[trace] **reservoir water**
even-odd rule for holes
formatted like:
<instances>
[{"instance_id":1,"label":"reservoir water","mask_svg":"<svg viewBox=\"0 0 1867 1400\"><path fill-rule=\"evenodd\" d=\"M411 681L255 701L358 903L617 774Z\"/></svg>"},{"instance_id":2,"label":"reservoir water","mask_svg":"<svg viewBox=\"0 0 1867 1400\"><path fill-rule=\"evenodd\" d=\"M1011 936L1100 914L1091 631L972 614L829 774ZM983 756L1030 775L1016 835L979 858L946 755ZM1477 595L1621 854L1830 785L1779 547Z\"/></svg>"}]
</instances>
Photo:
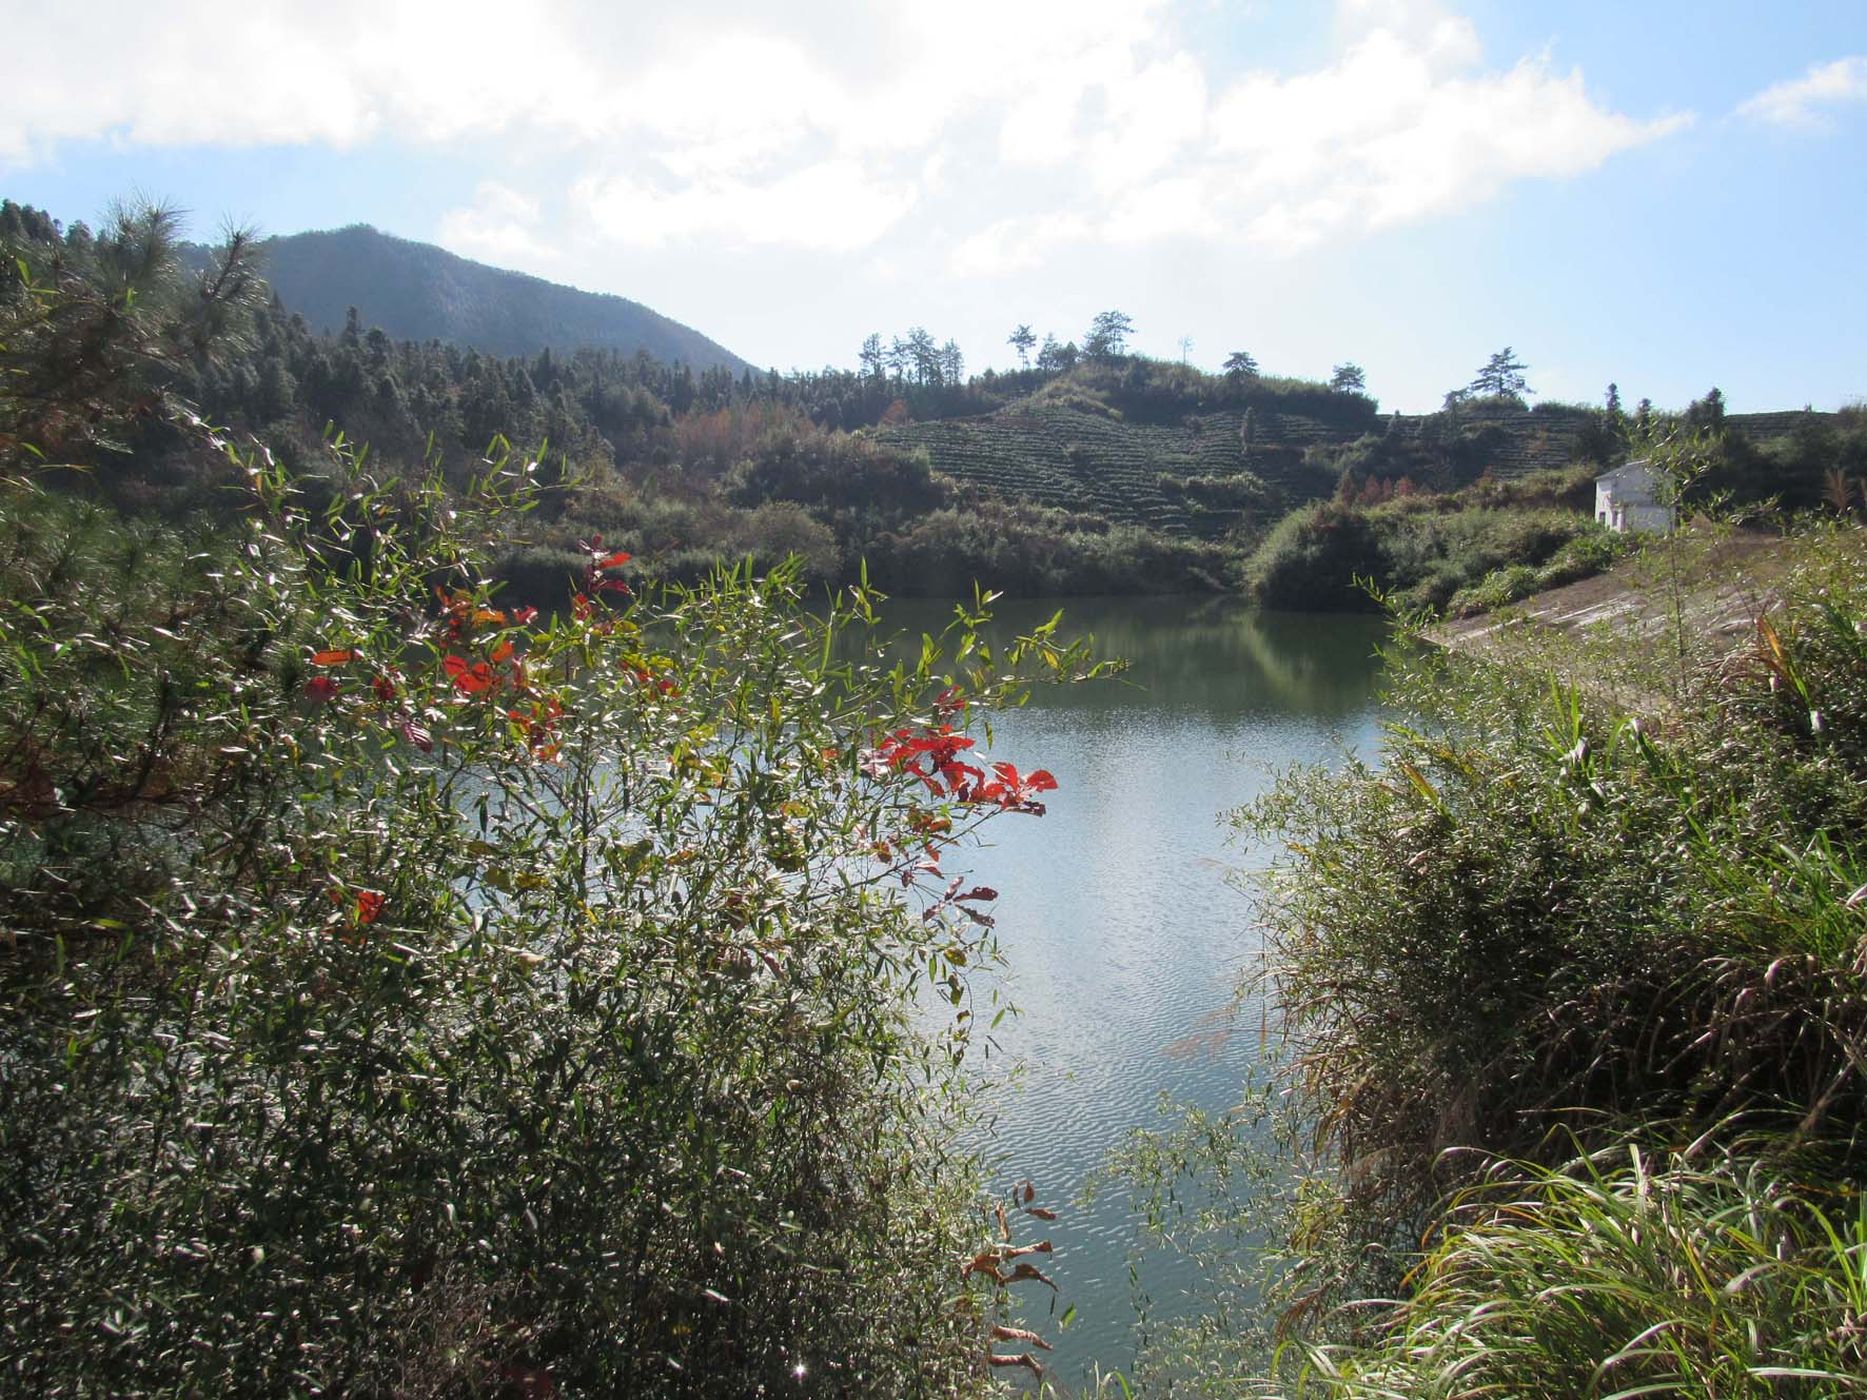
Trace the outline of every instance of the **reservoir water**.
<instances>
[{"instance_id":1,"label":"reservoir water","mask_svg":"<svg viewBox=\"0 0 1867 1400\"><path fill-rule=\"evenodd\" d=\"M1221 818L1265 790L1277 770L1294 762L1333 762L1350 750L1370 755L1380 742L1375 699L1383 624L1364 617L1267 613L1221 599L1070 599L1063 632L1095 635L1098 654L1127 658L1131 669L1117 680L1035 691L1027 707L995 718L992 756L1050 770L1060 782L1043 819L1009 814L988 825L987 845L948 862L1001 892L994 910L1008 964L1004 979L1020 1013L999 1026L997 1066L1018 1065L1018 1078L995 1093L994 1178L1001 1187L1028 1177L1061 1218L1046 1227L1056 1251L1045 1267L1076 1316L1067 1330L1055 1325L1046 1289L1022 1284L1026 1318L1056 1346L1048 1360L1057 1379L1074 1388L1091 1362L1125 1370L1133 1355L1134 1230L1122 1192L1105 1192L1089 1207L1074 1201L1086 1178L1133 1127L1161 1127L1160 1094L1217 1110L1235 1104L1258 1047L1257 1021L1247 1013L1225 1028L1238 977L1260 950L1250 902L1232 877L1277 855L1241 846ZM1138 1259L1138 1278L1158 1311L1171 1312L1178 1281L1171 1259ZM938 629L951 611L935 604L891 604L888 622L915 632ZM1043 622L1057 605L1000 603L998 631Z\"/></svg>"}]
</instances>

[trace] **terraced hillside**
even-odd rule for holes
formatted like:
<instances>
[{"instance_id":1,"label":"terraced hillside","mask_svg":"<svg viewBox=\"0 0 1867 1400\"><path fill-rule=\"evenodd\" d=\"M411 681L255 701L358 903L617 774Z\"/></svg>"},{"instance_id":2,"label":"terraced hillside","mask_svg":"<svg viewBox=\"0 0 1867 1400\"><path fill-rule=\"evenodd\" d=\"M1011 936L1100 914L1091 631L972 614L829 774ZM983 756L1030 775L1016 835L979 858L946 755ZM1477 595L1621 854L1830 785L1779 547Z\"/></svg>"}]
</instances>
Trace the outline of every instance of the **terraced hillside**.
<instances>
[{"instance_id":1,"label":"terraced hillside","mask_svg":"<svg viewBox=\"0 0 1867 1400\"><path fill-rule=\"evenodd\" d=\"M1303 414L1267 410L1198 412L1166 425L1145 425L1064 406L1021 404L979 417L925 422L883 429L885 440L926 449L935 469L976 488L1174 533L1213 537L1239 524L1263 523L1335 489L1335 475L1305 462L1307 448L1351 443L1361 432ZM1481 425L1489 467L1506 477L1569 462L1585 411L1474 411L1469 421ZM1397 432L1421 442L1446 429L1442 416L1398 417Z\"/></svg>"},{"instance_id":2,"label":"terraced hillside","mask_svg":"<svg viewBox=\"0 0 1867 1400\"><path fill-rule=\"evenodd\" d=\"M1487 473L1506 479L1570 464L1595 415L1588 407L1551 403L1531 409L1496 401L1468 402L1453 412L1376 417L1370 404L1326 418L1330 404L1301 404L1314 412L1288 411L1273 400L1219 408L1206 396L1189 397L1186 411L1124 416L1099 395L1048 398L1043 392L990 414L901 425L878 430L884 440L926 450L935 469L973 488L1178 535L1212 538L1265 527L1295 507L1334 491L1338 471L1311 449L1341 448L1370 433L1387 438L1408 471L1423 485L1452 488ZM1730 415L1726 421L1758 444L1790 433L1807 420L1801 412Z\"/></svg>"},{"instance_id":3,"label":"terraced hillside","mask_svg":"<svg viewBox=\"0 0 1867 1400\"><path fill-rule=\"evenodd\" d=\"M1185 482L1235 483L1239 494L1275 514L1323 493L1334 481L1310 483L1301 472L1301 447L1312 441L1329 441L1325 427L1293 417L1277 445L1246 449L1242 413L1191 414L1173 426L1145 426L1098 414L1046 405L1011 409L979 418L958 418L884 429L888 441L926 449L935 469L986 491L1076 511L1092 511L1119 523L1149 526L1170 534L1213 534L1239 513L1201 502L1199 487L1187 492Z\"/></svg>"}]
</instances>

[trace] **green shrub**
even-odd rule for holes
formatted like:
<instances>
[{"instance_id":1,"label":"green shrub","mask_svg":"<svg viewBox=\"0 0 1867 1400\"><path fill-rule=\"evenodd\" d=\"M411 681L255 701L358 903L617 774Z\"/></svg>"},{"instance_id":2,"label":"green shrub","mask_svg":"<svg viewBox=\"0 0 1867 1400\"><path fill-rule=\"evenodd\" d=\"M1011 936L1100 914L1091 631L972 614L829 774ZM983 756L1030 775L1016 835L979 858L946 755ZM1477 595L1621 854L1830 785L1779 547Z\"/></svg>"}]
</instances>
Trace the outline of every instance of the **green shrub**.
<instances>
[{"instance_id":1,"label":"green shrub","mask_svg":"<svg viewBox=\"0 0 1867 1400\"><path fill-rule=\"evenodd\" d=\"M1324 502L1288 515L1271 530L1245 565L1245 577L1253 598L1268 607L1323 611L1374 609L1373 599L1356 584L1358 580L1376 580L1383 572L1381 541L1367 513L1335 502Z\"/></svg>"},{"instance_id":2,"label":"green shrub","mask_svg":"<svg viewBox=\"0 0 1867 1400\"><path fill-rule=\"evenodd\" d=\"M1596 526L1585 530L1565 543L1540 567L1514 563L1492 571L1475 584L1458 589L1446 605L1447 614L1454 617L1464 617L1501 608L1541 591L1576 582L1603 572L1626 553L1626 538Z\"/></svg>"},{"instance_id":3,"label":"green shrub","mask_svg":"<svg viewBox=\"0 0 1867 1400\"><path fill-rule=\"evenodd\" d=\"M183 536L9 483L0 501L0 1370L21 1394L747 1394L800 1387L891 1396L980 1386L984 1328L952 1265L980 1240L970 1165L951 1148L975 1006L967 972L992 956L988 932L941 881L918 895L917 870L984 816L1027 799L920 781L875 735L938 733L934 694L950 681L983 707L1004 696L1022 659L1071 672L1080 658L1043 635L951 669L883 668L863 595L823 616L801 610L795 573L732 574L612 610L613 559L587 554L576 614L541 619L507 609L475 580L528 489L514 467L495 463L467 496L381 481L340 457L345 488L318 517L295 507L284 475L246 458L252 508L240 528Z\"/></svg>"},{"instance_id":4,"label":"green shrub","mask_svg":"<svg viewBox=\"0 0 1867 1400\"><path fill-rule=\"evenodd\" d=\"M1680 661L1675 647L1614 637L1593 651L1472 662L1427 652L1403 667L1393 703L1409 722L1390 731L1382 760L1290 774L1246 823L1300 853L1280 870L1266 913L1297 1096L1336 1168L1348 1239L1403 1245L1429 1223L1473 1161L1452 1148L1545 1161L1568 1138L1635 1132L1683 1142L1702 1132L1838 1138L1845 1146L1821 1169L1835 1182L1853 1181L1867 1162L1846 1134L1867 1108L1858 1044L1867 1029L1867 975L1859 960L1862 889L1867 879L1867 574L1859 530L1803 542L1816 561L1753 649ZM1667 712L1635 719L1550 676L1578 678L1651 668L1640 694L1677 696Z\"/></svg>"},{"instance_id":5,"label":"green shrub","mask_svg":"<svg viewBox=\"0 0 1867 1400\"><path fill-rule=\"evenodd\" d=\"M1377 1338L1364 1346L1292 1347L1280 1369L1298 1395L1452 1400L1495 1395L1721 1397L1739 1395L1832 1396L1867 1392L1867 1208L1858 1194L1838 1196L1795 1185L1748 1161L1649 1160L1637 1150L1610 1154L1623 1164L1582 1163L1566 1174L1519 1165L1497 1184L1469 1193L1418 1270L1409 1298L1363 1318Z\"/></svg>"}]
</instances>

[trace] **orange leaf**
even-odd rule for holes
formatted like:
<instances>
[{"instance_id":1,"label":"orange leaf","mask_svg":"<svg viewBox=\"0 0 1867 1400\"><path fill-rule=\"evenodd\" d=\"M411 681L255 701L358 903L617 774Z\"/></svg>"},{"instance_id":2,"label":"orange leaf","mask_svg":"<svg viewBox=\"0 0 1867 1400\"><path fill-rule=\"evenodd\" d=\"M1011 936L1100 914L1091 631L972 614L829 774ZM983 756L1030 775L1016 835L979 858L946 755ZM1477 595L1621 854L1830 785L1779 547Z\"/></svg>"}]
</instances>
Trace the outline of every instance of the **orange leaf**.
<instances>
[{"instance_id":1,"label":"orange leaf","mask_svg":"<svg viewBox=\"0 0 1867 1400\"><path fill-rule=\"evenodd\" d=\"M352 649L330 649L314 652L312 659L313 664L321 666L333 666L342 665L358 659L359 653Z\"/></svg>"},{"instance_id":2,"label":"orange leaf","mask_svg":"<svg viewBox=\"0 0 1867 1400\"><path fill-rule=\"evenodd\" d=\"M996 1323L991 1329L991 1335L994 1340L1024 1341L1046 1350L1051 1350L1052 1346L1037 1333L1028 1329L1013 1327Z\"/></svg>"},{"instance_id":3,"label":"orange leaf","mask_svg":"<svg viewBox=\"0 0 1867 1400\"><path fill-rule=\"evenodd\" d=\"M1004 1282L1011 1283L1032 1279L1046 1284L1054 1290L1058 1287L1050 1278L1032 1265L1020 1262Z\"/></svg>"},{"instance_id":4,"label":"orange leaf","mask_svg":"<svg viewBox=\"0 0 1867 1400\"><path fill-rule=\"evenodd\" d=\"M988 1364L994 1367L1023 1367L1030 1370L1035 1375L1041 1377L1045 1368L1028 1352L1016 1356L992 1353L987 1356Z\"/></svg>"}]
</instances>

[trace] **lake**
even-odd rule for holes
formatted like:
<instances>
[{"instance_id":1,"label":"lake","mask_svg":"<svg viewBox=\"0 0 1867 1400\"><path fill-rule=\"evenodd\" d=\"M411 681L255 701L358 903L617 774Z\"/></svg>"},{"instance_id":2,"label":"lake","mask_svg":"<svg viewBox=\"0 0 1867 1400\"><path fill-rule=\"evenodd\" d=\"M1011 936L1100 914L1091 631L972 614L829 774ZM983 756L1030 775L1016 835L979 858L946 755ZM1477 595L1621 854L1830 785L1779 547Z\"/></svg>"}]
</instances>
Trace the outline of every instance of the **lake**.
<instances>
[{"instance_id":1,"label":"lake","mask_svg":"<svg viewBox=\"0 0 1867 1400\"><path fill-rule=\"evenodd\" d=\"M1027 1320L1053 1342L1052 1372L1072 1386L1092 1360L1120 1370L1132 1359L1134 1320L1130 1264L1135 1233L1119 1190L1084 1208L1073 1200L1087 1176L1134 1126L1164 1126L1157 1104L1162 1092L1216 1110L1235 1103L1258 1046L1255 1017L1227 1037L1222 1023L1240 973L1260 948L1249 901L1232 883L1233 873L1273 857L1232 840L1221 815L1262 793L1280 767L1377 749L1378 619L1262 612L1223 598L1074 599L1064 603L1066 634L1093 633L1099 654L1127 658L1132 668L1117 680L1036 691L1027 707L995 718L993 756L1052 771L1060 784L1043 819L1008 815L989 825L987 846L947 861L1001 892L994 910L1008 964L1005 981L1022 1014L1001 1024L996 1043L1021 1075L998 1094L994 1180L1001 1188L1028 1176L1061 1219L1046 1229L1057 1249L1045 1268L1059 1284L1059 1308L1076 1307L1074 1323L1059 1331L1042 1286L1022 1284ZM1157 1312L1171 1312L1177 1286L1170 1260L1142 1259L1139 1276ZM932 604L897 603L888 608L890 626L937 631L951 610ZM1046 619L1058 604L999 604L1000 624L1025 629Z\"/></svg>"}]
</instances>

